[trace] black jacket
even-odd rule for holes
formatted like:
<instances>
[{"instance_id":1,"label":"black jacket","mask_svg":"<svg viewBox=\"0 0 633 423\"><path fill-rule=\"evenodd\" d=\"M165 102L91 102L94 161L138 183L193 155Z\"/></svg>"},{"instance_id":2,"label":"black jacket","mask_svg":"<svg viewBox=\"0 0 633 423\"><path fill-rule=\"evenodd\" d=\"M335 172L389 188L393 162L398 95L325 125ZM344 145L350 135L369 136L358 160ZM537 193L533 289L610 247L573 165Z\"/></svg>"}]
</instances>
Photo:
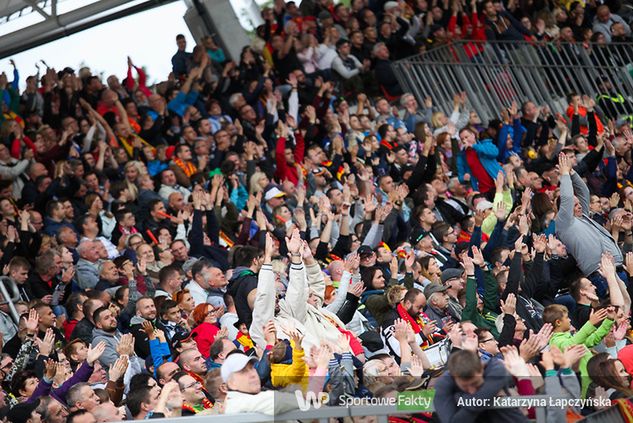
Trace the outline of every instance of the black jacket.
<instances>
[{"instance_id":1,"label":"black jacket","mask_svg":"<svg viewBox=\"0 0 633 423\"><path fill-rule=\"evenodd\" d=\"M235 269L235 275L229 282L227 292L234 298L237 313L240 321L245 322L247 327L250 327L252 320L252 311L248 303L247 297L252 290L257 288L258 276L249 269L243 267Z\"/></svg>"},{"instance_id":2,"label":"black jacket","mask_svg":"<svg viewBox=\"0 0 633 423\"><path fill-rule=\"evenodd\" d=\"M94 328L94 324L87 319L85 317L77 323L71 334L70 340L80 339L90 345L92 341L92 332Z\"/></svg>"}]
</instances>

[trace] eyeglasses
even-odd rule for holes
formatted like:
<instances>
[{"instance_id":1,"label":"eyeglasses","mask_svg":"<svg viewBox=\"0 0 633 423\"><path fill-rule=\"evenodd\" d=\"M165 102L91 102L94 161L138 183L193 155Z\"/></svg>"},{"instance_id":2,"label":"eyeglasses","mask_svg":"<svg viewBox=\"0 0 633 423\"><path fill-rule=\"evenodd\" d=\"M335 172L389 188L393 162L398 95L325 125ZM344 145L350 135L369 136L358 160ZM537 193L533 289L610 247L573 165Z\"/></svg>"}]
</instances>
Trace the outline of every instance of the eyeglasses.
<instances>
[{"instance_id":1,"label":"eyeglasses","mask_svg":"<svg viewBox=\"0 0 633 423\"><path fill-rule=\"evenodd\" d=\"M198 381L196 381L188 385L184 386L183 385L183 390L185 390L191 388L195 386L199 386L203 385Z\"/></svg>"},{"instance_id":2,"label":"eyeglasses","mask_svg":"<svg viewBox=\"0 0 633 423\"><path fill-rule=\"evenodd\" d=\"M497 341L493 338L491 338L484 340L480 341L481 345L482 344L492 341Z\"/></svg>"}]
</instances>

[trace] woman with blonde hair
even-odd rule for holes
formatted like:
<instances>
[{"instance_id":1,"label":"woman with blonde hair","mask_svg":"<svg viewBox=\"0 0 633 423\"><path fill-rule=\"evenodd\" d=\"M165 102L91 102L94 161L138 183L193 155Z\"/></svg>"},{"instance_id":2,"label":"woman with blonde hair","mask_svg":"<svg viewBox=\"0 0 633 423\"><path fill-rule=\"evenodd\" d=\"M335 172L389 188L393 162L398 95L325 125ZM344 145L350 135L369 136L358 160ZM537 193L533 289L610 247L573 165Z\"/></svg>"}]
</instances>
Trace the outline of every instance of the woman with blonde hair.
<instances>
[{"instance_id":1,"label":"woman with blonde hair","mask_svg":"<svg viewBox=\"0 0 633 423\"><path fill-rule=\"evenodd\" d=\"M104 203L101 196L96 193L91 193L85 196L84 203L87 209L87 213L96 219L101 229L101 234L108 239L111 237L112 232L116 225L116 220L111 213L104 209Z\"/></svg>"},{"instance_id":2,"label":"woman with blonde hair","mask_svg":"<svg viewBox=\"0 0 633 423\"><path fill-rule=\"evenodd\" d=\"M263 191L270 182L270 180L267 175L263 172L256 172L250 177L249 184L249 192L252 196Z\"/></svg>"},{"instance_id":3,"label":"woman with blonde hair","mask_svg":"<svg viewBox=\"0 0 633 423\"><path fill-rule=\"evenodd\" d=\"M124 167L125 178L125 182L128 189L130 201L136 201L138 197L138 185L139 177L148 173L145 167L142 162L136 161L131 161L126 163Z\"/></svg>"},{"instance_id":4,"label":"woman with blonde hair","mask_svg":"<svg viewBox=\"0 0 633 423\"><path fill-rule=\"evenodd\" d=\"M431 120L432 125L434 129L433 135L436 136L444 132L450 132L452 137L457 137L459 130L463 128L468 124L470 117L470 112L466 106L465 108L466 97L465 93L455 95L453 100L454 108L449 118L445 113L440 111L433 113Z\"/></svg>"},{"instance_id":5,"label":"woman with blonde hair","mask_svg":"<svg viewBox=\"0 0 633 423\"><path fill-rule=\"evenodd\" d=\"M421 267L419 274L420 274L420 277L416 283L415 287L422 290L428 285L432 283L441 284L441 269L439 266L438 262L434 257L430 256L426 256L418 260Z\"/></svg>"}]
</instances>

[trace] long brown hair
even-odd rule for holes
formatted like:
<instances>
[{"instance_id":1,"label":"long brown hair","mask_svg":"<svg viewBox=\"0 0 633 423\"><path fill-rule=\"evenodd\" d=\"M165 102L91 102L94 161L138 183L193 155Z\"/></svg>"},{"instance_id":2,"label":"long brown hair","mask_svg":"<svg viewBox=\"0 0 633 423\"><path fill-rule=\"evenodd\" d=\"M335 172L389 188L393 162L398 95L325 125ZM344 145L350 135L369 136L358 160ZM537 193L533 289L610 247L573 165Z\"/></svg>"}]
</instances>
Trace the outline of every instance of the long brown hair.
<instances>
[{"instance_id":1,"label":"long brown hair","mask_svg":"<svg viewBox=\"0 0 633 423\"><path fill-rule=\"evenodd\" d=\"M616 359L612 359L608 353L599 353L590 359L587 365L587 370L592 381L596 384L606 389L613 389L624 394L627 397L633 396L633 389L623 384L615 366Z\"/></svg>"}]
</instances>

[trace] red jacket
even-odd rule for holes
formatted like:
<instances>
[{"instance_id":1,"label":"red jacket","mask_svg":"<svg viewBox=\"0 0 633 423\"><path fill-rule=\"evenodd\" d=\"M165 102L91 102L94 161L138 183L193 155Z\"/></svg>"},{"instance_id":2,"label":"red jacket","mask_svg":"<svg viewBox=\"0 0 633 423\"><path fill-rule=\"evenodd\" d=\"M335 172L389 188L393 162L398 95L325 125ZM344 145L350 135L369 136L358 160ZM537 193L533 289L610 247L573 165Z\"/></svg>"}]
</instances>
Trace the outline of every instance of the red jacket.
<instances>
[{"instance_id":1,"label":"red jacket","mask_svg":"<svg viewBox=\"0 0 633 423\"><path fill-rule=\"evenodd\" d=\"M202 355L205 359L209 358L210 352L210 348L214 341L219 329L216 325L207 322L203 322L192 330L192 334L194 338L197 345L198 349Z\"/></svg>"},{"instance_id":2,"label":"red jacket","mask_svg":"<svg viewBox=\"0 0 633 423\"><path fill-rule=\"evenodd\" d=\"M601 121L597 114L598 113L594 113L595 121L597 129L597 133L600 134L604 132L604 126ZM572 104L569 104L566 113L569 119L573 119L574 112L574 108ZM582 117L587 117L587 109L583 106L581 104L578 108L578 114ZM588 126L582 125L580 128L580 133L585 136L588 134L589 130Z\"/></svg>"},{"instance_id":3,"label":"red jacket","mask_svg":"<svg viewBox=\"0 0 633 423\"><path fill-rule=\"evenodd\" d=\"M277 165L277 169L275 175L280 181L289 180L295 185L297 185L299 181L299 177L297 169L295 166L290 166L286 161L285 155L286 141L285 137L280 137L277 141L275 157ZM295 163L301 164L303 162L305 147L304 138L298 130L295 134L296 145L294 152Z\"/></svg>"}]
</instances>

